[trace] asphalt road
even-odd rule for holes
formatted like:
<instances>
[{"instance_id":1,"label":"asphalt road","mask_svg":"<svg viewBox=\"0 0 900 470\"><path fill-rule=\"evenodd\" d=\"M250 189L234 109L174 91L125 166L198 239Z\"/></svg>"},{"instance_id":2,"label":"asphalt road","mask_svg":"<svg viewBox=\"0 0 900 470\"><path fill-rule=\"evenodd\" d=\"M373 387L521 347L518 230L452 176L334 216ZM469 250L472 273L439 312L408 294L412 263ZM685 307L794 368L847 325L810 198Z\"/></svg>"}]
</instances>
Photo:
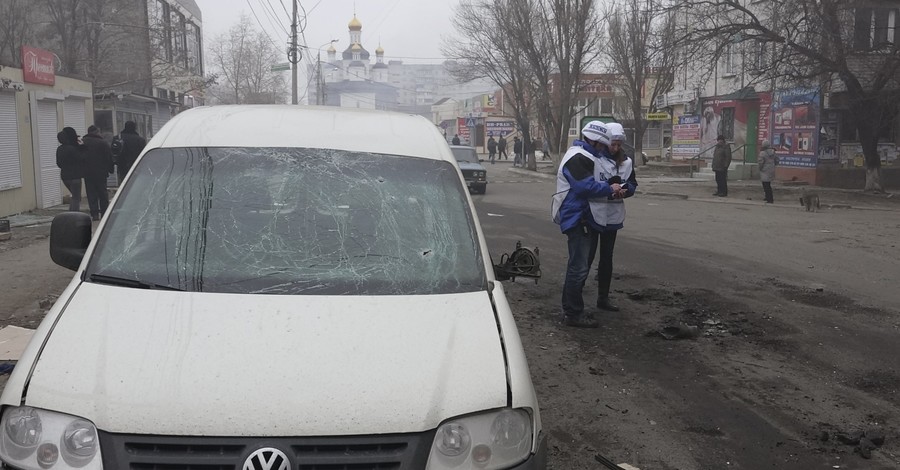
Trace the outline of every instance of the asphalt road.
<instances>
[{"instance_id":1,"label":"asphalt road","mask_svg":"<svg viewBox=\"0 0 900 470\"><path fill-rule=\"evenodd\" d=\"M525 246L540 248L543 277L538 285L530 281L507 283L535 381L550 442L552 469L599 468L595 454L648 469L802 469L825 468L872 469L900 468L900 360L900 295L896 245L900 212L825 210L817 213L744 201L703 202L638 194L627 201L628 217L616 243L614 292L623 312L599 314L603 324L599 330L575 330L559 324L559 299L566 259L565 239L549 218L550 196L556 188L553 182L507 172L508 164L489 167L488 193L473 196L494 260L521 240ZM854 446L842 443L854 432L885 433L885 443L866 460ZM699 326L699 338L668 341L657 334L664 326ZM587 305L596 299L596 286L590 281L585 294Z\"/></svg>"}]
</instances>

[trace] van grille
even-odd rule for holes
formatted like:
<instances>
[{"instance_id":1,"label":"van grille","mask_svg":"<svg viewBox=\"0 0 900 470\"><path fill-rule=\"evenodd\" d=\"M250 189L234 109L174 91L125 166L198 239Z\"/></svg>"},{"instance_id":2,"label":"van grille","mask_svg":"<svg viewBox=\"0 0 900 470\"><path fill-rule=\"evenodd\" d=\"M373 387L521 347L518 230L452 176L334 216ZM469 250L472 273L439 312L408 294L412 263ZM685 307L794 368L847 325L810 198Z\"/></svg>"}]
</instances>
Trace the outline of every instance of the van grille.
<instances>
[{"instance_id":1,"label":"van grille","mask_svg":"<svg viewBox=\"0 0 900 470\"><path fill-rule=\"evenodd\" d=\"M258 448L273 447L280 449L291 458L292 469L301 470L397 470L420 469L425 467L434 432L428 433L380 435L299 438L233 438L127 435L100 432L101 446L105 468L140 470L242 470L245 459Z\"/></svg>"}]
</instances>

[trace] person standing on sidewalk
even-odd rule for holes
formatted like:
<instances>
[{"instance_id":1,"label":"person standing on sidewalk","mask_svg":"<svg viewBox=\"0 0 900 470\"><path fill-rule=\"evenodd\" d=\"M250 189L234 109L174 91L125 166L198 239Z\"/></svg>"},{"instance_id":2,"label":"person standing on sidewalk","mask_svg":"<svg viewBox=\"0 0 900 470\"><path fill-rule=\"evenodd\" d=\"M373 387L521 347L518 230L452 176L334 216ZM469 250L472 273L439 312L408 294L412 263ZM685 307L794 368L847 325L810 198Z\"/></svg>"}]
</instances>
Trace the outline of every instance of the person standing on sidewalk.
<instances>
[{"instance_id":1,"label":"person standing on sidewalk","mask_svg":"<svg viewBox=\"0 0 900 470\"><path fill-rule=\"evenodd\" d=\"M600 155L595 166L594 178L598 181L605 181L609 184L619 184L621 188L607 197L590 199L592 228L598 232L599 257L597 274L598 286L597 307L602 310L617 312L621 309L611 302L609 296L613 270L613 254L618 231L623 228L626 213L624 199L633 196L637 187L636 175L634 169L634 161L626 155L623 146L626 138L623 126L618 123L607 123L610 136L609 152Z\"/></svg>"},{"instance_id":2,"label":"person standing on sidewalk","mask_svg":"<svg viewBox=\"0 0 900 470\"><path fill-rule=\"evenodd\" d=\"M85 173L84 175L86 191L91 214L92 220L99 220L108 209L109 203L107 188L107 177L114 171L111 147L103 138L98 127L91 125L88 129L88 134L84 136Z\"/></svg>"},{"instance_id":3,"label":"person standing on sidewalk","mask_svg":"<svg viewBox=\"0 0 900 470\"><path fill-rule=\"evenodd\" d=\"M64 127L62 131L58 133L57 137L60 144L56 151L56 163L60 170L60 176L63 183L71 195L69 206L69 211L80 211L81 196L82 188L82 179L84 176L84 156L80 149L77 132L71 127Z\"/></svg>"},{"instance_id":4,"label":"person standing on sidewalk","mask_svg":"<svg viewBox=\"0 0 900 470\"><path fill-rule=\"evenodd\" d=\"M493 137L494 136L490 136L487 143L487 146L489 154L489 159L491 164L495 164L495 156L497 148L497 143Z\"/></svg>"},{"instance_id":5,"label":"person standing on sidewalk","mask_svg":"<svg viewBox=\"0 0 900 470\"><path fill-rule=\"evenodd\" d=\"M513 151L514 149L514 166L516 166L522 162L522 153L523 149L522 142L516 135L514 138Z\"/></svg>"},{"instance_id":6,"label":"person standing on sidewalk","mask_svg":"<svg viewBox=\"0 0 900 470\"><path fill-rule=\"evenodd\" d=\"M136 123L133 121L126 121L120 136L123 145L116 161L118 181L120 185L137 158L143 150L146 145L146 141L143 137L139 135L136 129Z\"/></svg>"},{"instance_id":7,"label":"person standing on sidewalk","mask_svg":"<svg viewBox=\"0 0 900 470\"><path fill-rule=\"evenodd\" d=\"M595 176L599 158L603 155L608 155L610 141L608 128L600 121L591 121L582 130L581 140L576 140L562 158L557 175L557 189L552 200L551 214L554 222L560 225L561 232L567 236L568 260L561 301L564 325L585 328L597 328L599 323L592 314L585 312L583 294L583 289L591 268L598 244L597 222L593 220L590 202L591 198L606 198L623 191L620 184L597 180Z\"/></svg>"},{"instance_id":8,"label":"person standing on sidewalk","mask_svg":"<svg viewBox=\"0 0 900 470\"><path fill-rule=\"evenodd\" d=\"M728 193L727 182L727 173L732 160L732 151L730 146L726 141L724 136L720 134L717 138L717 143L715 147L712 163L712 169L714 172L717 185L717 191L713 195L719 197L726 197Z\"/></svg>"},{"instance_id":9,"label":"person standing on sidewalk","mask_svg":"<svg viewBox=\"0 0 900 470\"><path fill-rule=\"evenodd\" d=\"M505 138L501 133L498 143L498 159L502 156L504 160L508 160L508 155L506 151L507 143Z\"/></svg>"},{"instance_id":10,"label":"person standing on sidewalk","mask_svg":"<svg viewBox=\"0 0 900 470\"><path fill-rule=\"evenodd\" d=\"M761 145L761 150L758 159L759 171L764 193L764 198L766 203L774 203L771 183L775 178L775 168L778 163L778 159L768 140L764 140Z\"/></svg>"}]
</instances>

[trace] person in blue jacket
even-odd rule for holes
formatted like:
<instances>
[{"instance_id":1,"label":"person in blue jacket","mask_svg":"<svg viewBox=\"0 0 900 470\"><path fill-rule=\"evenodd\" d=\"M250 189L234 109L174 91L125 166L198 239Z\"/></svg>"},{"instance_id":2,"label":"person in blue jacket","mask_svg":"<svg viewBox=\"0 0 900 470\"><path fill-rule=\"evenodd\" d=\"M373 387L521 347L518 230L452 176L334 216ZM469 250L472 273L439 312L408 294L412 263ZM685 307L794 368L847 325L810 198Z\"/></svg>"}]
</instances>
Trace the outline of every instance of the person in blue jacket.
<instances>
[{"instance_id":1,"label":"person in blue jacket","mask_svg":"<svg viewBox=\"0 0 900 470\"><path fill-rule=\"evenodd\" d=\"M592 198L607 198L622 192L621 184L598 180L595 176L599 157L609 154L610 131L602 121L590 121L582 130L581 139L574 141L572 146L562 158L557 175L557 191L553 197L552 215L554 221L560 225L561 232L568 237L568 261L562 297L563 322L570 327L596 328L599 324L592 314L584 311L583 289L591 267L598 242L597 222L593 220L590 202Z\"/></svg>"}]
</instances>

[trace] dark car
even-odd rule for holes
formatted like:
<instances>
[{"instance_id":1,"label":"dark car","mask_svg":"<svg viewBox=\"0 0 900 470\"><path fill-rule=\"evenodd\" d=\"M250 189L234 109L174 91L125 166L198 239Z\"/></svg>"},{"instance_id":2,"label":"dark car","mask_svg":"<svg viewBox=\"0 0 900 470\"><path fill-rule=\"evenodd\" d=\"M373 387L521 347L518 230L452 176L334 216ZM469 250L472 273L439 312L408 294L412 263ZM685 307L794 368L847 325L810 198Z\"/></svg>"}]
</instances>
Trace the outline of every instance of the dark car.
<instances>
[{"instance_id":1,"label":"dark car","mask_svg":"<svg viewBox=\"0 0 900 470\"><path fill-rule=\"evenodd\" d=\"M453 154L457 161L465 181L469 189L474 193L485 194L487 183L486 176L486 170L479 162L478 155L473 147L465 146L457 146L451 145L450 147Z\"/></svg>"}]
</instances>

